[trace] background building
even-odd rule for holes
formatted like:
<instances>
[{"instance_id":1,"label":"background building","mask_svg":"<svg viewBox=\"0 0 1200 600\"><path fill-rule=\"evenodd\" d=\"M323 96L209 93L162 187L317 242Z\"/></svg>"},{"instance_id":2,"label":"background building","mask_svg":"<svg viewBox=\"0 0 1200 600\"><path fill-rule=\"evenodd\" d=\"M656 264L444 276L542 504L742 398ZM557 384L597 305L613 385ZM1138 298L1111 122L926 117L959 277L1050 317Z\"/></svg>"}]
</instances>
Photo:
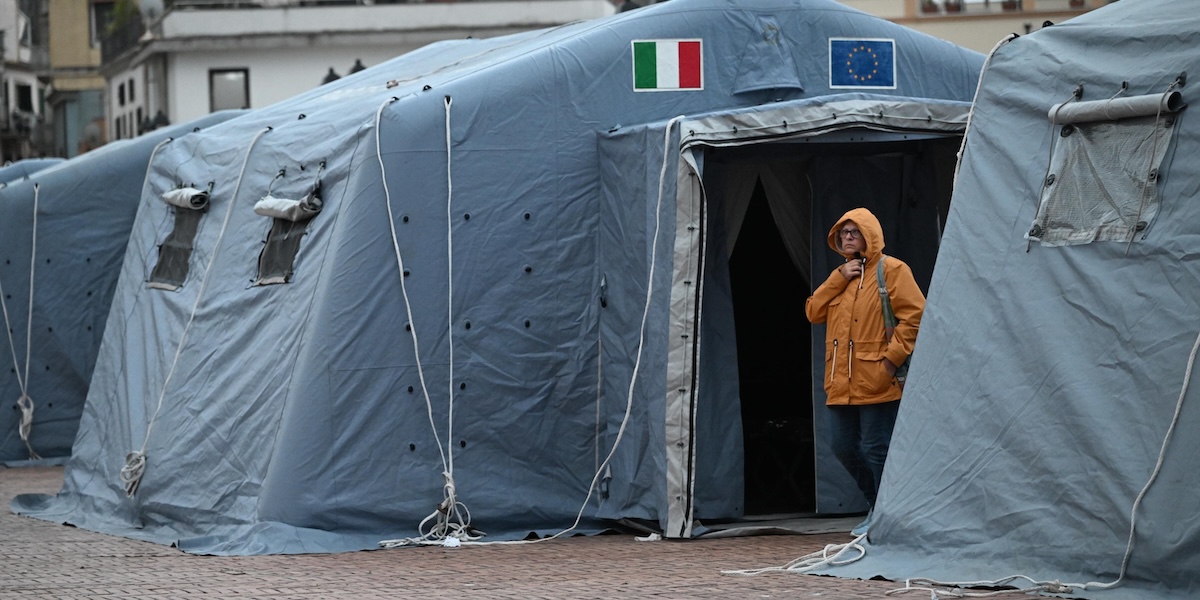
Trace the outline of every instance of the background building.
<instances>
[{"instance_id":1,"label":"background building","mask_svg":"<svg viewBox=\"0 0 1200 600\"><path fill-rule=\"evenodd\" d=\"M335 78L440 40L502 35L603 16L633 7L604 0L305 0L0 0L0 162L38 156L72 157L110 141L132 137L165 124L190 120L223 108L262 108ZM983 53L1006 35L1030 33L1048 22L1060 22L1114 0L842 0L853 7Z\"/></svg>"},{"instance_id":2,"label":"background building","mask_svg":"<svg viewBox=\"0 0 1200 600\"><path fill-rule=\"evenodd\" d=\"M1115 0L840 0L845 4L954 43L984 53L989 52L997 42L1010 33L1025 34L1041 28L1046 21L1058 23Z\"/></svg>"},{"instance_id":3,"label":"background building","mask_svg":"<svg viewBox=\"0 0 1200 600\"><path fill-rule=\"evenodd\" d=\"M46 84L38 77L38 68L46 63L43 38L45 34L43 3L38 0L0 0L0 96L0 158L4 161L43 155L49 140L44 117Z\"/></svg>"},{"instance_id":4,"label":"background building","mask_svg":"<svg viewBox=\"0 0 1200 600\"><path fill-rule=\"evenodd\" d=\"M361 68L373 65L439 40L497 36L604 16L614 11L608 0L564 0L383 3L364 0L266 0L259 2L212 0L178 0L164 7L153 0L143 0L139 12L116 9L112 35L103 42L103 74L107 82L106 104L109 139L129 138L157 125L194 119L217 110L264 107Z\"/></svg>"}]
</instances>

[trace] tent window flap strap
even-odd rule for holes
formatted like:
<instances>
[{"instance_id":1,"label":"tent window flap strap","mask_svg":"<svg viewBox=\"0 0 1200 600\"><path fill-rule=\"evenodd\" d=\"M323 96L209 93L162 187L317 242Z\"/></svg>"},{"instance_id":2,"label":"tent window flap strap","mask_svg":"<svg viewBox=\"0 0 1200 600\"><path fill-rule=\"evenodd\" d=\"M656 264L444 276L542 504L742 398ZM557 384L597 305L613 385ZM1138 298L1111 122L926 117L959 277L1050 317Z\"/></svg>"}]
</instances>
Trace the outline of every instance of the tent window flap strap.
<instances>
[{"instance_id":1,"label":"tent window flap strap","mask_svg":"<svg viewBox=\"0 0 1200 600\"><path fill-rule=\"evenodd\" d=\"M1037 214L1025 237L1046 246L1085 244L1097 241L1133 242L1143 238L1157 215L1159 206L1158 185L1180 110L1186 107L1178 91L1169 90L1160 94L1057 104L1049 112L1053 134L1049 169L1042 183Z\"/></svg>"}]
</instances>

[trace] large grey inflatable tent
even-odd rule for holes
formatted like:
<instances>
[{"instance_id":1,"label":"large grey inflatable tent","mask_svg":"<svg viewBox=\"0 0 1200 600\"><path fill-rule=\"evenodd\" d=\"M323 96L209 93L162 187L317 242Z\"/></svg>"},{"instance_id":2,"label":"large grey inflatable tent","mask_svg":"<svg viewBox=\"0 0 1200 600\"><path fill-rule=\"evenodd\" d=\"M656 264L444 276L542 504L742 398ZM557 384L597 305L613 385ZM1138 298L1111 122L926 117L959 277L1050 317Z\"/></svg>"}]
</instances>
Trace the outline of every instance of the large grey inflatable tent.
<instances>
[{"instance_id":1,"label":"large grey inflatable tent","mask_svg":"<svg viewBox=\"0 0 1200 600\"><path fill-rule=\"evenodd\" d=\"M1194 379L1200 288L1200 165L1200 121L1182 106L1200 99L1193 77L1200 72L1200 14L1192 1L1119 2L1001 45L984 69L943 240L865 558L830 573L851 576L922 577L947 582L992 581L1020 574L1073 598L1194 599L1200 591L1200 495L1196 494L1195 457L1200 454L1200 383ZM1007 585L1036 588L1030 580L1013 579Z\"/></svg>"},{"instance_id":2,"label":"large grey inflatable tent","mask_svg":"<svg viewBox=\"0 0 1200 600\"><path fill-rule=\"evenodd\" d=\"M74 441L105 324L152 153L163 142L231 118L241 111L226 111L127 141L115 142L68 161L41 162L50 168L29 170L0 189L0 283L5 331L9 334L0 341L0 353L6 365L0 372L0 462L16 462L67 457Z\"/></svg>"},{"instance_id":3,"label":"large grey inflatable tent","mask_svg":"<svg viewBox=\"0 0 1200 600\"><path fill-rule=\"evenodd\" d=\"M954 162L983 56L827 0L674 0L603 19L500 38L439 43L164 147L154 159L64 487L57 497L19 497L16 511L210 554L343 551L420 534L482 530L490 540L595 528L620 518L678 537L700 536L718 522L766 512L853 512L849 478L818 448L813 407L822 405L811 340L823 334L799 323L810 272L830 270L832 257L814 241L847 206L870 205L882 216L895 251L929 279ZM158 243L185 230L190 258L158 251ZM173 207L207 191L207 213L195 216ZM794 481L795 491L761 482Z\"/></svg>"},{"instance_id":4,"label":"large grey inflatable tent","mask_svg":"<svg viewBox=\"0 0 1200 600\"><path fill-rule=\"evenodd\" d=\"M11 183L28 177L37 172L56 165L64 161L66 159L58 158L35 158L19 160L0 167L0 189L2 189Z\"/></svg>"}]
</instances>

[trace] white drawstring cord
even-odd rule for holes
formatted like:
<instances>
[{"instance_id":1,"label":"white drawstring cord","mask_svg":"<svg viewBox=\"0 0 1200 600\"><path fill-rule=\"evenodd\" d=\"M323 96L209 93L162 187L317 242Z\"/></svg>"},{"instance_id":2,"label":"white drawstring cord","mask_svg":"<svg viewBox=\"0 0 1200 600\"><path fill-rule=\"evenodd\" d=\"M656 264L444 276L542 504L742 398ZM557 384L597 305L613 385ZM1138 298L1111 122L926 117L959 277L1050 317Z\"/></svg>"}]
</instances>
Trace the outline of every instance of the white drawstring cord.
<instances>
[{"instance_id":1,"label":"white drawstring cord","mask_svg":"<svg viewBox=\"0 0 1200 600\"><path fill-rule=\"evenodd\" d=\"M204 294L214 264L229 222L232 211L237 199L251 152L260 137L272 129L267 126L255 135L247 149L234 191L230 199L223 222L195 299L188 319L181 335L169 370L162 384L156 407L147 425L141 448L126 455L126 464L120 469L120 477L128 497L133 497L137 492L146 467L146 451L151 432L164 401L165 395L181 356L182 350Z\"/></svg>"},{"instance_id":2,"label":"white drawstring cord","mask_svg":"<svg viewBox=\"0 0 1200 600\"><path fill-rule=\"evenodd\" d=\"M664 136L664 155L659 184L658 197L656 205L654 234L650 241L651 249L651 257L647 281L646 298L639 331L639 337L634 366L628 389L626 409L612 447L595 473L588 487L588 491L572 525L565 529L547 537L530 540L490 541L465 540L456 545L509 545L537 543L555 539L576 529L580 522L599 480L614 456L629 422L633 404L633 395L640 367L645 340L645 331L652 300L654 284L654 276L657 254L657 245L661 223L661 212L667 167L669 163L671 134L675 126L684 116L677 116L668 122ZM391 548L407 545L428 545L439 543L422 537L397 540L388 540L379 542L380 547ZM389 217L392 215L389 201ZM380 156L381 170L384 165ZM384 184L385 196L387 188ZM399 253L397 244L397 258Z\"/></svg>"},{"instance_id":3,"label":"white drawstring cord","mask_svg":"<svg viewBox=\"0 0 1200 600\"><path fill-rule=\"evenodd\" d=\"M853 563L865 556L866 550L861 544L868 534L863 533L847 544L828 544L821 550L795 559L783 566L738 570L723 570L722 574L745 576L751 576L774 572L808 573L827 566L839 566ZM847 557L843 556L852 551L857 552L857 556Z\"/></svg>"},{"instance_id":4,"label":"white drawstring cord","mask_svg":"<svg viewBox=\"0 0 1200 600\"><path fill-rule=\"evenodd\" d=\"M482 537L470 527L470 513L464 503L458 501L453 471L453 359L452 266L453 250L451 232L452 186L451 149L452 145L450 111L452 100L448 95L445 99L445 120L447 163L447 245L449 290L448 295L448 336L450 353L449 386L448 440L444 450L433 414L432 405L423 372L415 325L405 283L404 269L386 175L386 167L382 158L380 127L383 109L399 99L393 97L381 104L376 112L375 125L377 153L393 245L400 274L401 291L405 304L420 384L427 408L427 414L442 462L443 488L443 500L418 526L418 537L379 541L379 547L390 548L412 545L456 545L466 541L473 541Z\"/></svg>"},{"instance_id":5,"label":"white drawstring cord","mask_svg":"<svg viewBox=\"0 0 1200 600\"><path fill-rule=\"evenodd\" d=\"M39 202L39 183L34 183L31 256L29 279L29 294L28 301L25 364L22 377L22 369L19 365L10 320L4 298L3 288L0 284L0 307L3 311L5 326L14 363L14 369L21 394L17 402L22 415L19 427L19 436L26 446L31 460L37 460L42 457L33 449L29 439L32 429L34 413L34 404L28 390L29 370L31 359L32 329L32 320L34 300L34 289L37 241L37 217Z\"/></svg>"}]
</instances>

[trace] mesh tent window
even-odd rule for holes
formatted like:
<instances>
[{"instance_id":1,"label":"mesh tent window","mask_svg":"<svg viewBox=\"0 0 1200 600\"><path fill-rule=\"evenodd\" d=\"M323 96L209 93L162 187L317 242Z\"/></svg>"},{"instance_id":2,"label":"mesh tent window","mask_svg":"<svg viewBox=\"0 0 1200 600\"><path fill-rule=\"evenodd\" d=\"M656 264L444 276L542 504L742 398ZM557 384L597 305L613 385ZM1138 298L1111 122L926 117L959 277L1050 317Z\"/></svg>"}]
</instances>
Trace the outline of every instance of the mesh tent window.
<instances>
[{"instance_id":1,"label":"mesh tent window","mask_svg":"<svg viewBox=\"0 0 1200 600\"><path fill-rule=\"evenodd\" d=\"M202 217L207 210L209 195L212 187L210 183L208 190L202 190L192 187L181 187L164 193L161 197L174 211L174 224L171 232L159 246L158 259L150 275L148 287L173 291L182 287L188 277L190 260L196 235Z\"/></svg>"},{"instance_id":2,"label":"mesh tent window","mask_svg":"<svg viewBox=\"0 0 1200 600\"><path fill-rule=\"evenodd\" d=\"M1185 106L1178 91L1163 94L1096 101L1059 104L1051 108L1049 116L1053 124L1058 126L1051 152L1050 166L1041 190L1038 212L1026 238L1050 246L1083 244L1099 241L1132 242L1149 227L1157 214L1159 203L1157 186L1164 157L1172 139L1178 112Z\"/></svg>"},{"instance_id":3,"label":"mesh tent window","mask_svg":"<svg viewBox=\"0 0 1200 600\"><path fill-rule=\"evenodd\" d=\"M272 225L258 259L258 271L254 285L266 285L287 283L291 281L294 271L294 263L309 223L319 212L322 205L319 179L312 191L299 200L280 198L268 194L254 206L255 213L272 218Z\"/></svg>"}]
</instances>

